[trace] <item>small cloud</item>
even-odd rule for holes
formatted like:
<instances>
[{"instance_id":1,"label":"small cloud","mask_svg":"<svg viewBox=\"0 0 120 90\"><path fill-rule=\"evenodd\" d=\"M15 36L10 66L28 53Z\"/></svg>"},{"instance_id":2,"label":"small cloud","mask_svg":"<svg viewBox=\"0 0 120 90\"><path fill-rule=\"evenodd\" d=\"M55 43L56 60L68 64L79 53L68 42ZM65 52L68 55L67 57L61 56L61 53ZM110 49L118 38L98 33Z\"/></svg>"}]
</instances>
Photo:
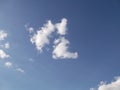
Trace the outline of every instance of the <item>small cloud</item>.
<instances>
[{"instance_id":1,"label":"small cloud","mask_svg":"<svg viewBox=\"0 0 120 90\"><path fill-rule=\"evenodd\" d=\"M33 27L29 27L28 30L29 33L33 33L34 32L34 28Z\"/></svg>"},{"instance_id":2,"label":"small cloud","mask_svg":"<svg viewBox=\"0 0 120 90\"><path fill-rule=\"evenodd\" d=\"M69 41L63 37L60 38L55 40L54 43L54 47L53 45L54 49L53 51L52 55L53 53L53 58L56 59L60 59L58 58L63 59L67 59L71 58L72 59L76 59L78 57L78 53L76 51L75 53L71 52L68 51L69 46L67 45L69 45Z\"/></svg>"},{"instance_id":3,"label":"small cloud","mask_svg":"<svg viewBox=\"0 0 120 90\"><path fill-rule=\"evenodd\" d=\"M1 30L0 33L0 40L4 40L7 36L7 33L5 31Z\"/></svg>"},{"instance_id":4,"label":"small cloud","mask_svg":"<svg viewBox=\"0 0 120 90\"><path fill-rule=\"evenodd\" d=\"M4 47L7 49L11 48L10 47L10 45L7 41L7 43L5 43Z\"/></svg>"},{"instance_id":5,"label":"small cloud","mask_svg":"<svg viewBox=\"0 0 120 90\"><path fill-rule=\"evenodd\" d=\"M4 52L1 48L0 51L0 59L4 59L10 57L9 55L5 53L5 50ZM5 39L7 37L7 33L5 31L1 30L0 33L0 41ZM0 47L7 49L9 48L9 43L4 44L0 45Z\"/></svg>"},{"instance_id":6,"label":"small cloud","mask_svg":"<svg viewBox=\"0 0 120 90\"><path fill-rule=\"evenodd\" d=\"M90 88L90 90L95 90L95 88Z\"/></svg>"},{"instance_id":7,"label":"small cloud","mask_svg":"<svg viewBox=\"0 0 120 90\"><path fill-rule=\"evenodd\" d=\"M97 89L94 88L89 90L120 90L120 77L118 77L114 79L116 80L109 83L103 82L102 80L102 84L101 82Z\"/></svg>"},{"instance_id":8,"label":"small cloud","mask_svg":"<svg viewBox=\"0 0 120 90\"><path fill-rule=\"evenodd\" d=\"M26 72L21 68L17 68L16 71L23 73Z\"/></svg>"},{"instance_id":9,"label":"small cloud","mask_svg":"<svg viewBox=\"0 0 120 90\"><path fill-rule=\"evenodd\" d=\"M27 59L31 62L34 62L34 59L32 58Z\"/></svg>"},{"instance_id":10,"label":"small cloud","mask_svg":"<svg viewBox=\"0 0 120 90\"><path fill-rule=\"evenodd\" d=\"M0 59L4 59L9 57L11 57L7 54L2 50L0 50Z\"/></svg>"},{"instance_id":11,"label":"small cloud","mask_svg":"<svg viewBox=\"0 0 120 90\"><path fill-rule=\"evenodd\" d=\"M29 27L29 24L25 24L27 25L24 25L26 29L30 34L34 32L34 28L33 27Z\"/></svg>"},{"instance_id":12,"label":"small cloud","mask_svg":"<svg viewBox=\"0 0 120 90\"><path fill-rule=\"evenodd\" d=\"M5 62L5 64L4 65L8 68L10 68L14 65L10 62Z\"/></svg>"}]
</instances>

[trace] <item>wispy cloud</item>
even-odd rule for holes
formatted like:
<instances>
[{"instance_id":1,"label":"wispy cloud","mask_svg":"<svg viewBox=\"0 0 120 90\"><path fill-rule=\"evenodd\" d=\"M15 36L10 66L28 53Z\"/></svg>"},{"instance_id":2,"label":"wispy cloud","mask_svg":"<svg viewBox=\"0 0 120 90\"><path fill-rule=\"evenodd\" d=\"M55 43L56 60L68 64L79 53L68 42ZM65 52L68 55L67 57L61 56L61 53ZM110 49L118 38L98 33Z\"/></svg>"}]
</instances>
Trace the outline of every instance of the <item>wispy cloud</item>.
<instances>
[{"instance_id":1,"label":"wispy cloud","mask_svg":"<svg viewBox=\"0 0 120 90\"><path fill-rule=\"evenodd\" d=\"M73 53L68 51L69 46L68 45L70 44L68 40L63 37L59 37L61 38L55 40L54 43L54 49L52 55L53 53L53 58L56 59L60 59L58 58L63 59L68 59L66 58L70 59L68 58L74 59L78 57L78 53L77 52Z\"/></svg>"},{"instance_id":2,"label":"wispy cloud","mask_svg":"<svg viewBox=\"0 0 120 90\"><path fill-rule=\"evenodd\" d=\"M27 28L27 29L29 33L33 33L34 32L34 28L32 27L31 27Z\"/></svg>"},{"instance_id":3,"label":"wispy cloud","mask_svg":"<svg viewBox=\"0 0 120 90\"><path fill-rule=\"evenodd\" d=\"M0 47L2 48L9 49L10 47L10 46L9 42L4 43L6 44L1 44Z\"/></svg>"},{"instance_id":4,"label":"wispy cloud","mask_svg":"<svg viewBox=\"0 0 120 90\"><path fill-rule=\"evenodd\" d=\"M10 57L4 50L0 49L0 59L4 59ZM8 35L4 30L0 30L0 41L4 40L7 36ZM0 46L6 49L10 48L9 47L9 43L4 43L6 44L1 44Z\"/></svg>"},{"instance_id":5,"label":"wispy cloud","mask_svg":"<svg viewBox=\"0 0 120 90\"><path fill-rule=\"evenodd\" d=\"M16 71L23 73L25 73L25 71L21 68L17 68Z\"/></svg>"},{"instance_id":6,"label":"wispy cloud","mask_svg":"<svg viewBox=\"0 0 120 90\"><path fill-rule=\"evenodd\" d=\"M90 90L95 90L95 88L90 88Z\"/></svg>"},{"instance_id":7,"label":"wispy cloud","mask_svg":"<svg viewBox=\"0 0 120 90\"><path fill-rule=\"evenodd\" d=\"M9 49L10 47L10 46L9 42L8 42L4 44L4 48Z\"/></svg>"},{"instance_id":8,"label":"wispy cloud","mask_svg":"<svg viewBox=\"0 0 120 90\"><path fill-rule=\"evenodd\" d=\"M92 90L120 90L120 77L116 77L115 79L116 80L109 83L103 82L102 80L102 84L101 82L97 89L93 88L89 89Z\"/></svg>"},{"instance_id":9,"label":"wispy cloud","mask_svg":"<svg viewBox=\"0 0 120 90\"><path fill-rule=\"evenodd\" d=\"M12 68L14 70L18 72L23 73L25 72L24 69L23 69L19 67L20 68L16 67L16 65L9 61L8 61L4 63L4 66L8 68Z\"/></svg>"},{"instance_id":10,"label":"wispy cloud","mask_svg":"<svg viewBox=\"0 0 120 90\"><path fill-rule=\"evenodd\" d=\"M0 50L0 59L4 59L9 57L11 57L7 54L2 50Z\"/></svg>"},{"instance_id":11,"label":"wispy cloud","mask_svg":"<svg viewBox=\"0 0 120 90\"><path fill-rule=\"evenodd\" d=\"M5 64L5 67L9 68L13 67L13 64L10 62L5 62L4 66Z\"/></svg>"},{"instance_id":12,"label":"wispy cloud","mask_svg":"<svg viewBox=\"0 0 120 90\"><path fill-rule=\"evenodd\" d=\"M7 33L5 31L1 30L0 31L0 40L4 40L7 36Z\"/></svg>"},{"instance_id":13,"label":"wispy cloud","mask_svg":"<svg viewBox=\"0 0 120 90\"><path fill-rule=\"evenodd\" d=\"M33 58L29 58L28 61L33 62L34 62L34 59Z\"/></svg>"}]
</instances>

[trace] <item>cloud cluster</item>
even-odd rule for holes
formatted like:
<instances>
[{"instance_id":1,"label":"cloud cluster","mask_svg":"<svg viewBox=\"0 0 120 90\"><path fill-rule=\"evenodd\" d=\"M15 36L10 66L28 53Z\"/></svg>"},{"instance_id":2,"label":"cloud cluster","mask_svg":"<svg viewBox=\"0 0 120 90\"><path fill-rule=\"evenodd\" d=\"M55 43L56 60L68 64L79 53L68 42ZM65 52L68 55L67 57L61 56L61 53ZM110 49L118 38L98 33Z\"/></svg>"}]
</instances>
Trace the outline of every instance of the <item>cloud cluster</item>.
<instances>
[{"instance_id":1,"label":"cloud cluster","mask_svg":"<svg viewBox=\"0 0 120 90\"><path fill-rule=\"evenodd\" d=\"M4 50L0 49L0 59L4 59L10 57L10 55L6 54L6 52ZM5 31L1 30L0 31L0 42L4 40L5 40L5 39L7 36L8 35ZM0 47L7 49L9 48L9 43L8 42L4 44L0 44Z\"/></svg>"},{"instance_id":2,"label":"cloud cluster","mask_svg":"<svg viewBox=\"0 0 120 90\"><path fill-rule=\"evenodd\" d=\"M7 38L8 35L7 32L3 31L5 30L0 30L0 49L1 47L0 52L0 59L4 59L12 57L3 50L6 49L6 50L10 48L10 46L9 42L3 43L1 42L6 40L4 39ZM5 61L4 66L8 68L9 68L17 69L15 70L22 73L25 72L23 69L16 67L13 63L9 61Z\"/></svg>"},{"instance_id":3,"label":"cloud cluster","mask_svg":"<svg viewBox=\"0 0 120 90\"><path fill-rule=\"evenodd\" d=\"M2 50L0 50L0 58L3 59L10 57L8 54L7 54Z\"/></svg>"},{"instance_id":4,"label":"cloud cluster","mask_svg":"<svg viewBox=\"0 0 120 90\"><path fill-rule=\"evenodd\" d=\"M114 82L113 80L112 82L107 84L107 83L104 82L100 83L100 84L97 89L93 88L89 89L92 90L120 90L120 77L116 77Z\"/></svg>"},{"instance_id":5,"label":"cloud cluster","mask_svg":"<svg viewBox=\"0 0 120 90\"><path fill-rule=\"evenodd\" d=\"M31 26L28 30L30 34L33 33L33 34L30 38L31 43L35 45L37 50L40 52L42 52L44 47L47 45L49 45L50 41L50 38L53 34L53 32L57 32L57 34L58 34L60 38L56 39L55 39L53 47L54 47L53 50L52 55L54 59L70 59L68 58L74 59L78 57L78 53L77 52L73 53L68 51L69 45L68 47L69 43L70 45L69 40L66 39L65 36L67 33L67 19L65 18L63 18L60 23L56 23L54 24L50 21L52 20L47 20L49 21L40 28L40 29L35 32L32 30L34 30Z\"/></svg>"}]
</instances>

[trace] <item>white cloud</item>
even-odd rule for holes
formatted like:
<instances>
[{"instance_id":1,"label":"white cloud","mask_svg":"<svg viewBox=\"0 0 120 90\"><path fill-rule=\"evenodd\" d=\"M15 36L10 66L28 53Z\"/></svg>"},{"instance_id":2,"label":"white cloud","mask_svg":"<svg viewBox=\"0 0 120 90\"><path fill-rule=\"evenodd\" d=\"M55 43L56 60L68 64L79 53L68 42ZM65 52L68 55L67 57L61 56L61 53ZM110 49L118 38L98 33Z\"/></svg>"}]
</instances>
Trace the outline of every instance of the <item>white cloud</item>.
<instances>
[{"instance_id":1,"label":"white cloud","mask_svg":"<svg viewBox=\"0 0 120 90\"><path fill-rule=\"evenodd\" d=\"M1 30L0 33L0 40L4 40L7 36L7 33L5 31Z\"/></svg>"},{"instance_id":2,"label":"white cloud","mask_svg":"<svg viewBox=\"0 0 120 90\"><path fill-rule=\"evenodd\" d=\"M21 68L17 68L16 71L23 73L26 72Z\"/></svg>"},{"instance_id":3,"label":"white cloud","mask_svg":"<svg viewBox=\"0 0 120 90\"><path fill-rule=\"evenodd\" d=\"M10 45L7 41L7 43L5 43L4 47L7 49L11 48L10 47Z\"/></svg>"},{"instance_id":4,"label":"white cloud","mask_svg":"<svg viewBox=\"0 0 120 90\"><path fill-rule=\"evenodd\" d=\"M61 21L61 23L58 23L55 25L57 29L57 33L61 35L65 35L67 30L67 19L65 18L64 17Z\"/></svg>"},{"instance_id":5,"label":"white cloud","mask_svg":"<svg viewBox=\"0 0 120 90\"><path fill-rule=\"evenodd\" d=\"M33 27L29 27L28 30L29 33L33 33L34 32L34 28Z\"/></svg>"},{"instance_id":6,"label":"white cloud","mask_svg":"<svg viewBox=\"0 0 120 90\"><path fill-rule=\"evenodd\" d=\"M5 62L5 64L4 65L9 68L10 68L14 65L10 62Z\"/></svg>"},{"instance_id":7,"label":"white cloud","mask_svg":"<svg viewBox=\"0 0 120 90\"><path fill-rule=\"evenodd\" d=\"M14 64L13 66L13 63L12 63L8 61L4 63L4 65L5 67L14 69L18 71L19 72L24 73L24 70L20 68L16 68ZM9 56L11 55L6 54L6 52L4 50L0 49L0 59L3 59L11 57ZM7 36L7 33L5 31L1 30L0 33L0 41L4 40ZM8 49L10 48L10 46L9 42L7 42L5 43L0 45L1 48ZM33 32L32 31L32 28L29 28L29 33Z\"/></svg>"},{"instance_id":8,"label":"white cloud","mask_svg":"<svg viewBox=\"0 0 120 90\"><path fill-rule=\"evenodd\" d=\"M58 58L63 59L68 59L66 58L70 59L68 58L75 59L78 57L78 53L76 51L75 53L71 52L68 51L68 45L70 44L68 40L63 37L59 37L61 38L55 40L54 43L54 49L52 55L53 53L53 58L56 59L60 59Z\"/></svg>"},{"instance_id":9,"label":"white cloud","mask_svg":"<svg viewBox=\"0 0 120 90\"><path fill-rule=\"evenodd\" d=\"M54 33L55 28L54 30L54 26L50 20L41 28L41 29L37 31L38 32L34 34L30 39L30 40L32 43L33 45L34 43L38 51L42 52L43 47L48 44L49 44L49 40L50 36L52 33L53 31Z\"/></svg>"},{"instance_id":10,"label":"white cloud","mask_svg":"<svg viewBox=\"0 0 120 90\"><path fill-rule=\"evenodd\" d=\"M7 33L5 31L1 30L0 33L0 41L5 39L7 37ZM2 59L10 57L9 55L5 53L1 48L0 51L0 59ZM4 47L6 49L10 48L9 47L9 43L5 43L5 44L0 45L0 47Z\"/></svg>"},{"instance_id":11,"label":"white cloud","mask_svg":"<svg viewBox=\"0 0 120 90\"><path fill-rule=\"evenodd\" d=\"M0 59L2 59L10 57L8 54L7 54L2 50L0 50Z\"/></svg>"},{"instance_id":12,"label":"white cloud","mask_svg":"<svg viewBox=\"0 0 120 90\"><path fill-rule=\"evenodd\" d=\"M114 79L116 80L115 81L111 81L113 82L107 84L104 82L105 83L100 83L100 85L99 85L97 90L115 90L120 90L120 77L118 77ZM96 90L96 89L93 88L93 90ZM91 88L91 90L92 90L92 89Z\"/></svg>"}]
</instances>

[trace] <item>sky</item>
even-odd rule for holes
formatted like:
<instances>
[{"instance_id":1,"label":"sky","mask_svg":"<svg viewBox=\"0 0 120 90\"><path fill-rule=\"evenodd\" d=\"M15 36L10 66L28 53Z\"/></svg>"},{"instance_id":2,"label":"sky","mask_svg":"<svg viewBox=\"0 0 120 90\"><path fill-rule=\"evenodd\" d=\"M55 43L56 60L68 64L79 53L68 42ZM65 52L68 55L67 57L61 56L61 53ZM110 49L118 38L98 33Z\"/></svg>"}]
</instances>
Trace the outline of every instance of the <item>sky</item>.
<instances>
[{"instance_id":1,"label":"sky","mask_svg":"<svg viewBox=\"0 0 120 90\"><path fill-rule=\"evenodd\" d=\"M58 0L0 0L0 90L120 90L120 36L120 0Z\"/></svg>"}]
</instances>

